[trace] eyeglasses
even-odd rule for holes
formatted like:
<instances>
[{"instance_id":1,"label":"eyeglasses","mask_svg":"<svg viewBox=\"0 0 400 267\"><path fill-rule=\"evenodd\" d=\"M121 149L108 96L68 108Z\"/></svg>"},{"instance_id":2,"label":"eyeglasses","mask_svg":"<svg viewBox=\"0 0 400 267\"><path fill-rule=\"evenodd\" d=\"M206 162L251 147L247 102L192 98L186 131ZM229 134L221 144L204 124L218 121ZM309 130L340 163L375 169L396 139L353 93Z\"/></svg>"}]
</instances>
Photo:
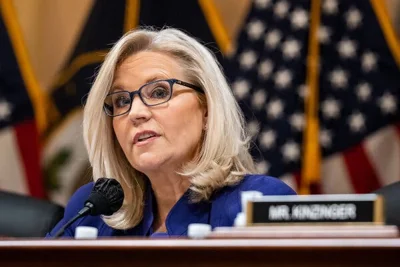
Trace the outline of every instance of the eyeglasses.
<instances>
[{"instance_id":1,"label":"eyeglasses","mask_svg":"<svg viewBox=\"0 0 400 267\"><path fill-rule=\"evenodd\" d=\"M114 117L126 114L130 111L134 97L137 93L143 103L147 106L154 106L162 104L167 102L171 99L173 92L173 85L176 84L182 85L193 89L201 93L205 92L199 87L195 85L175 79L167 79L165 80L158 80L147 83L142 86L137 90L132 92L126 91L118 91L110 93L106 96L104 103L103 108L106 114L111 117Z\"/></svg>"}]
</instances>

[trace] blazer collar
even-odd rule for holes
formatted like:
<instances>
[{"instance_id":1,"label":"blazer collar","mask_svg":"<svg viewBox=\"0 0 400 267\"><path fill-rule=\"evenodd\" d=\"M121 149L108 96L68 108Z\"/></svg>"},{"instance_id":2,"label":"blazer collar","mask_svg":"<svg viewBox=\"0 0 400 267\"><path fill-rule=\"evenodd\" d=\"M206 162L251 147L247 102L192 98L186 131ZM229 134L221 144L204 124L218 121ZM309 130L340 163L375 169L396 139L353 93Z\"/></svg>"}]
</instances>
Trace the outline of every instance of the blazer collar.
<instances>
[{"instance_id":1,"label":"blazer collar","mask_svg":"<svg viewBox=\"0 0 400 267\"><path fill-rule=\"evenodd\" d=\"M193 203L190 200L191 189L188 189L172 208L167 217L165 222L167 230L169 236L180 236L187 235L187 231L189 224L194 223L209 223L209 219L211 204L207 202ZM154 212L155 196L150 183L147 183L146 196L144 211L144 215L142 223L142 234L147 235L153 234L152 226L154 219Z\"/></svg>"},{"instance_id":2,"label":"blazer collar","mask_svg":"<svg viewBox=\"0 0 400 267\"><path fill-rule=\"evenodd\" d=\"M210 219L211 203L203 201L198 203L191 203L190 198L191 190L189 189L177 202L173 207L169 213L166 220L166 227L169 236L182 236L187 235L187 230L190 223L201 223L210 224ZM113 233L117 235L149 236L153 234L152 226L154 219L154 211L153 204L155 204L155 199L153 190L152 190L150 182L146 182L145 200L144 204L143 217L142 221L134 228L127 230L118 230Z\"/></svg>"},{"instance_id":3,"label":"blazer collar","mask_svg":"<svg viewBox=\"0 0 400 267\"><path fill-rule=\"evenodd\" d=\"M210 224L210 217L211 203L203 201L198 203L192 203L190 199L191 190L188 190L178 201L173 207L167 217L166 222L166 227L170 236L178 236L187 235L187 231L188 227L191 223L199 223Z\"/></svg>"}]
</instances>

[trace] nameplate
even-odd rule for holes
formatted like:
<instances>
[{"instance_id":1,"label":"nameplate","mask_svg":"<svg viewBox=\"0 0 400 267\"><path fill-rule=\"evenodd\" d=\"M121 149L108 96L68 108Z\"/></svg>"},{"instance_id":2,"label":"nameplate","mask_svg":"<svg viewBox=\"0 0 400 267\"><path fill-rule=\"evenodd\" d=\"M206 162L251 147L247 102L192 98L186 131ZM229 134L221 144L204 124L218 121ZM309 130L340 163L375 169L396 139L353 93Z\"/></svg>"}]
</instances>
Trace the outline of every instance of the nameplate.
<instances>
[{"instance_id":1,"label":"nameplate","mask_svg":"<svg viewBox=\"0 0 400 267\"><path fill-rule=\"evenodd\" d=\"M285 196L265 196L256 198L247 202L247 225L264 225L288 223L312 224L317 223L325 223L366 224L384 224L383 204L383 200L381 196L374 194L348 194L344 195L317 195Z\"/></svg>"}]
</instances>

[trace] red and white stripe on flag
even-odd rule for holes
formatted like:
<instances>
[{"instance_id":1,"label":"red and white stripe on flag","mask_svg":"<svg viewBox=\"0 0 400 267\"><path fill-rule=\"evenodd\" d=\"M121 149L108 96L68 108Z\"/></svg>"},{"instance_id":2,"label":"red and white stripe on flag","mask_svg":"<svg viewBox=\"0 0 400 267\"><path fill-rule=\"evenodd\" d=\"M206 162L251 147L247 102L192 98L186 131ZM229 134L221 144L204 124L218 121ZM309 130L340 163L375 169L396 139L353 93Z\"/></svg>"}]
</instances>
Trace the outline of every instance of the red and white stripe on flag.
<instances>
[{"instance_id":1,"label":"red and white stripe on flag","mask_svg":"<svg viewBox=\"0 0 400 267\"><path fill-rule=\"evenodd\" d=\"M324 159L322 163L321 180L321 193L329 194L364 193L369 193L381 187L395 182L400 180L400 123L388 126L367 137L362 143L341 153L337 153ZM287 175L281 178L283 181L296 190L300 179L297 175Z\"/></svg>"},{"instance_id":2,"label":"red and white stripe on flag","mask_svg":"<svg viewBox=\"0 0 400 267\"><path fill-rule=\"evenodd\" d=\"M12 1L0 1L0 107L0 190L11 191L24 194L28 194L35 197L42 198L46 196L40 165L40 145L38 130L43 131L47 124L46 100L33 71L18 22Z\"/></svg>"},{"instance_id":3,"label":"red and white stripe on flag","mask_svg":"<svg viewBox=\"0 0 400 267\"><path fill-rule=\"evenodd\" d=\"M2 148L0 154L0 168L1 172L0 179L0 189L7 191L30 195L36 197L41 198L45 197L45 192L41 172L40 164L39 141L35 121L30 120L5 128L0 131L0 147Z\"/></svg>"}]
</instances>

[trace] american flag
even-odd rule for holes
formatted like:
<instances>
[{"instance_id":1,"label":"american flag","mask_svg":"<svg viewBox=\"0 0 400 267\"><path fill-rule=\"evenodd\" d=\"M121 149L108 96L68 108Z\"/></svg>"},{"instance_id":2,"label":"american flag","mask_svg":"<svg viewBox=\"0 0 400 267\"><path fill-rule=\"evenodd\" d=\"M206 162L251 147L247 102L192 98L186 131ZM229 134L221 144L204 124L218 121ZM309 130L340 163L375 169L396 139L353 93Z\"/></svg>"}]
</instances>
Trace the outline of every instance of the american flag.
<instances>
[{"instance_id":1,"label":"american flag","mask_svg":"<svg viewBox=\"0 0 400 267\"><path fill-rule=\"evenodd\" d=\"M303 134L306 124L304 102L309 96L310 91L306 84L309 67L306 62L309 55L310 25L315 22L315 15L311 11L312 5L318 4L318 24L317 37L319 63L315 66L319 72L317 83L318 93L319 146L321 150L322 159L320 178L320 193L366 193L400 179L400 114L399 110L400 88L400 48L383 10L384 1L312 0L254 0L237 42L236 51L225 65L228 77L232 83L232 88L248 120L249 131L254 134L254 145L253 154L256 159L259 172L281 178L296 189L301 179L300 174L303 156Z\"/></svg>"},{"instance_id":2,"label":"american flag","mask_svg":"<svg viewBox=\"0 0 400 267\"><path fill-rule=\"evenodd\" d=\"M45 197L45 193L40 166L40 150L38 128L35 113L39 116L39 112L35 110L31 100L33 96L40 98L40 92L34 90L38 89L28 62L27 53L23 45L22 36L15 19L15 14L10 1L0 1L0 148L0 190L6 190L41 198Z\"/></svg>"}]
</instances>

